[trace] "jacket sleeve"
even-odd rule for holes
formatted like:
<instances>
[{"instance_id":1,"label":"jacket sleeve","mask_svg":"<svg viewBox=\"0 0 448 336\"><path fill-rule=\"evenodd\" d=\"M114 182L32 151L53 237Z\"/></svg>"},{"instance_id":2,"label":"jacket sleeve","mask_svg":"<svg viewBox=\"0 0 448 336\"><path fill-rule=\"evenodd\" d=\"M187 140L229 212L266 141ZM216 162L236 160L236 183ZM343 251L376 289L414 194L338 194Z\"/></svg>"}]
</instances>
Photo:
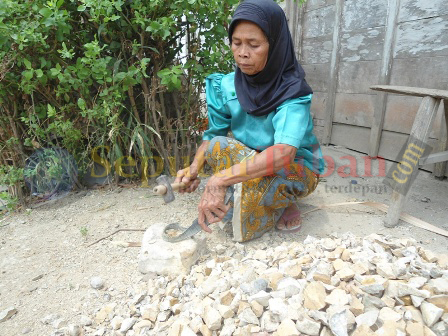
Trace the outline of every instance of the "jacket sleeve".
<instances>
[{"instance_id":1,"label":"jacket sleeve","mask_svg":"<svg viewBox=\"0 0 448 336\"><path fill-rule=\"evenodd\" d=\"M224 103L222 88L221 84L222 82L223 74L212 74L206 78L206 99L208 115L208 130L203 133L203 140L210 140L217 136L226 136L231 126L231 116Z\"/></svg>"}]
</instances>

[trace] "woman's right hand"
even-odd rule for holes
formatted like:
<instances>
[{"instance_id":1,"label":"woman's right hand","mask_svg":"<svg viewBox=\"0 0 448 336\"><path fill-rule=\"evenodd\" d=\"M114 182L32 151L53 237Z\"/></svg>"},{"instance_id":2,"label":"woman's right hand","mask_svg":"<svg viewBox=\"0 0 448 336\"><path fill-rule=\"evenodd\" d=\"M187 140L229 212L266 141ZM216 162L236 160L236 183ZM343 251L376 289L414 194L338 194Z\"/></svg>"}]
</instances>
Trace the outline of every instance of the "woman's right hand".
<instances>
[{"instance_id":1,"label":"woman's right hand","mask_svg":"<svg viewBox=\"0 0 448 336\"><path fill-rule=\"evenodd\" d=\"M179 193L183 193L186 192L190 193L195 191L198 187L200 183L200 179L198 177L198 170L193 166L189 166L177 172L177 176L174 183L178 183L182 182L188 185L187 187L183 189L179 189Z\"/></svg>"}]
</instances>

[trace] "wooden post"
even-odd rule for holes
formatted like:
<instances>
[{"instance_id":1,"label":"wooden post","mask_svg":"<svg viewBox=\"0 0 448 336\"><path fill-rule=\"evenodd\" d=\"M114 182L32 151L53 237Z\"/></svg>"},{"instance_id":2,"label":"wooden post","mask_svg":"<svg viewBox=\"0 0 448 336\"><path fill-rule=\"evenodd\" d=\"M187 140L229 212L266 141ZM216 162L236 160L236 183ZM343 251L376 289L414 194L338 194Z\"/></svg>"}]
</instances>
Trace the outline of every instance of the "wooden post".
<instances>
[{"instance_id":1,"label":"wooden post","mask_svg":"<svg viewBox=\"0 0 448 336\"><path fill-rule=\"evenodd\" d=\"M423 98L413 124L407 146L411 143L412 139L416 139L422 143L426 143L428 139L431 126L438 109L440 103L440 99L436 99L428 96ZM406 195L393 191L389 208L384 222L384 226L389 227L393 227L397 225L404 204L406 199ZM405 183L413 183L418 172L418 165L415 166Z\"/></svg>"},{"instance_id":2,"label":"wooden post","mask_svg":"<svg viewBox=\"0 0 448 336\"><path fill-rule=\"evenodd\" d=\"M288 25L293 43L295 52L299 61L300 61L301 46L302 40L302 31L303 33L302 24L305 4L298 5L295 0L288 0L284 3L286 4L285 8L285 12L288 20Z\"/></svg>"},{"instance_id":3,"label":"wooden post","mask_svg":"<svg viewBox=\"0 0 448 336\"><path fill-rule=\"evenodd\" d=\"M444 151L448 150L448 99L444 99L444 113L442 113L442 120L440 128L439 139L439 146L438 151ZM445 176L446 170L447 162L442 162L436 163L434 169L433 174L435 177L442 178Z\"/></svg>"},{"instance_id":4,"label":"wooden post","mask_svg":"<svg viewBox=\"0 0 448 336\"><path fill-rule=\"evenodd\" d=\"M340 61L340 47L342 16L343 8L345 0L336 0L335 7L335 18L333 34L333 47L330 64L330 74L326 107L324 122L323 144L328 145L331 140L332 129L335 105Z\"/></svg>"},{"instance_id":5,"label":"wooden post","mask_svg":"<svg viewBox=\"0 0 448 336\"><path fill-rule=\"evenodd\" d=\"M382 65L378 84L389 84L393 62L393 57L399 10L400 4L400 0L389 0L389 11L387 21L384 44L383 48ZM378 92L375 104L373 121L370 136L369 157L378 157L379 148L386 110L387 94Z\"/></svg>"}]
</instances>

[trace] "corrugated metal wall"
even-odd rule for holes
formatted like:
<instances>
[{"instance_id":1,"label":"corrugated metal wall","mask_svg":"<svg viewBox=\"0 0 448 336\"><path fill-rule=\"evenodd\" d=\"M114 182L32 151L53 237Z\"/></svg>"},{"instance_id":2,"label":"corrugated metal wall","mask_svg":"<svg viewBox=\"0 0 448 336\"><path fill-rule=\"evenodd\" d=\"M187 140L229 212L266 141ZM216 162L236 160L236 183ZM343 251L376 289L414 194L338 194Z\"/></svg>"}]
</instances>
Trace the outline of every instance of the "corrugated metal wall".
<instances>
[{"instance_id":1,"label":"corrugated metal wall","mask_svg":"<svg viewBox=\"0 0 448 336\"><path fill-rule=\"evenodd\" d=\"M283 4L287 14L298 57L307 74L307 79L315 92L313 108L316 132L323 143L332 143L373 155L377 154L389 159L395 159L405 143L421 100L415 97L380 94L368 88L374 84L387 84L448 90L448 4L446 0L308 0L303 7L298 7L294 0L288 0ZM430 136L430 144L438 150L438 141L442 136L443 110L441 106ZM378 127L378 121L384 111L384 122L378 138L372 138L372 128ZM424 168L432 170L432 165Z\"/></svg>"}]
</instances>

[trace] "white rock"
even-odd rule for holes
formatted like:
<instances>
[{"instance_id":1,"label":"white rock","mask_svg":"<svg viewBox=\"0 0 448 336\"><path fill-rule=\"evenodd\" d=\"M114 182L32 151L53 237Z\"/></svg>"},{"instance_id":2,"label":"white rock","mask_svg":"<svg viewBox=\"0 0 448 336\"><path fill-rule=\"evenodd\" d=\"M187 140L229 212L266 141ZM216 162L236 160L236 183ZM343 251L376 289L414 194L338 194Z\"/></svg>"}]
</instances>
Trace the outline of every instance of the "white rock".
<instances>
[{"instance_id":1,"label":"white rock","mask_svg":"<svg viewBox=\"0 0 448 336\"><path fill-rule=\"evenodd\" d=\"M412 304L416 307L420 307L421 304L425 299L421 297L416 297L418 296L411 295L410 298L411 296Z\"/></svg>"},{"instance_id":2,"label":"white rock","mask_svg":"<svg viewBox=\"0 0 448 336\"><path fill-rule=\"evenodd\" d=\"M67 321L65 319L61 318L54 320L52 323L53 328L58 329L63 328L67 326Z\"/></svg>"},{"instance_id":3,"label":"white rock","mask_svg":"<svg viewBox=\"0 0 448 336\"><path fill-rule=\"evenodd\" d=\"M444 310L428 302L422 302L420 309L422 313L425 324L429 327L433 326L440 319L444 312Z\"/></svg>"},{"instance_id":4,"label":"white rock","mask_svg":"<svg viewBox=\"0 0 448 336\"><path fill-rule=\"evenodd\" d=\"M124 333L131 329L137 321L135 318L127 318L123 320L120 328L120 332Z\"/></svg>"},{"instance_id":5,"label":"white rock","mask_svg":"<svg viewBox=\"0 0 448 336\"><path fill-rule=\"evenodd\" d=\"M114 330L119 330L121 327L123 321L123 317L119 316L114 316L114 317L111 321L111 325Z\"/></svg>"},{"instance_id":6,"label":"white rock","mask_svg":"<svg viewBox=\"0 0 448 336\"><path fill-rule=\"evenodd\" d=\"M396 279L397 275L396 266L392 263L378 263L376 266L377 271L379 275L383 276L384 278L391 279Z\"/></svg>"},{"instance_id":7,"label":"white rock","mask_svg":"<svg viewBox=\"0 0 448 336\"><path fill-rule=\"evenodd\" d=\"M204 324L202 318L199 316L195 316L191 321L189 325L193 332L198 333L200 329L200 327Z\"/></svg>"},{"instance_id":8,"label":"white rock","mask_svg":"<svg viewBox=\"0 0 448 336\"><path fill-rule=\"evenodd\" d=\"M448 294L448 278L436 278L438 279L433 279L429 280L428 285L434 288L435 295L436 294Z\"/></svg>"},{"instance_id":9,"label":"white rock","mask_svg":"<svg viewBox=\"0 0 448 336\"><path fill-rule=\"evenodd\" d=\"M96 289L100 289L104 287L105 282L102 278L98 276L95 276L90 279L90 284L92 288Z\"/></svg>"},{"instance_id":10,"label":"white rock","mask_svg":"<svg viewBox=\"0 0 448 336\"><path fill-rule=\"evenodd\" d=\"M203 319L206 325L211 331L220 329L222 324L222 317L217 310L209 306L206 306L204 310L204 314Z\"/></svg>"},{"instance_id":11,"label":"white rock","mask_svg":"<svg viewBox=\"0 0 448 336\"><path fill-rule=\"evenodd\" d=\"M81 334L81 328L79 326L72 324L70 324L67 329L69 336L80 336Z\"/></svg>"},{"instance_id":12,"label":"white rock","mask_svg":"<svg viewBox=\"0 0 448 336\"><path fill-rule=\"evenodd\" d=\"M326 297L326 292L324 287L321 283L317 282L310 282L306 287L304 291L304 304L305 308L313 310L319 310L325 307L326 305L325 301Z\"/></svg>"},{"instance_id":13,"label":"white rock","mask_svg":"<svg viewBox=\"0 0 448 336\"><path fill-rule=\"evenodd\" d=\"M448 335L448 324L443 322L438 322L440 323L436 323L430 330L434 331L433 332L433 334L429 334L429 331L426 335L425 333L425 336L431 336L435 334L435 335L440 336L444 336ZM424 331L427 332L427 330Z\"/></svg>"},{"instance_id":14,"label":"white rock","mask_svg":"<svg viewBox=\"0 0 448 336\"><path fill-rule=\"evenodd\" d=\"M230 306L222 305L218 305L217 308L218 311L223 318L226 319L230 318L234 316L234 312L231 308Z\"/></svg>"},{"instance_id":15,"label":"white rock","mask_svg":"<svg viewBox=\"0 0 448 336\"><path fill-rule=\"evenodd\" d=\"M262 330L268 332L272 332L276 331L279 325L279 323L277 319L268 311L265 311L260 319L260 325Z\"/></svg>"},{"instance_id":16,"label":"white rock","mask_svg":"<svg viewBox=\"0 0 448 336\"><path fill-rule=\"evenodd\" d=\"M249 297L249 302L254 301L258 302L260 304L265 307L267 307L269 303L269 299L271 298L271 295L268 293L264 291L261 291L256 294Z\"/></svg>"},{"instance_id":17,"label":"white rock","mask_svg":"<svg viewBox=\"0 0 448 336\"><path fill-rule=\"evenodd\" d=\"M257 317L254 313L251 308L245 308L238 316L238 317L240 320L240 326L243 326L248 324L259 325L259 321Z\"/></svg>"},{"instance_id":18,"label":"white rock","mask_svg":"<svg viewBox=\"0 0 448 336\"><path fill-rule=\"evenodd\" d=\"M329 326L331 330L335 336L348 336L348 326L347 315L345 309L343 309L339 311L340 312L334 314L329 317Z\"/></svg>"},{"instance_id":19,"label":"white rock","mask_svg":"<svg viewBox=\"0 0 448 336\"><path fill-rule=\"evenodd\" d=\"M286 298L289 298L294 295L298 294L302 292L306 283L306 280L297 280L293 278L288 277L283 279L279 281L277 287L277 291L279 291L283 290L285 293Z\"/></svg>"},{"instance_id":20,"label":"white rock","mask_svg":"<svg viewBox=\"0 0 448 336\"><path fill-rule=\"evenodd\" d=\"M167 223L155 223L148 228L143 237L142 242L142 246L138 258L138 267L140 272L145 274L151 272L162 275L176 275L188 273L192 265L196 263L205 247L205 242L202 240L189 239L174 244L163 240L161 235Z\"/></svg>"},{"instance_id":21,"label":"white rock","mask_svg":"<svg viewBox=\"0 0 448 336\"><path fill-rule=\"evenodd\" d=\"M87 316L83 315L81 315L79 320L80 322L78 323L82 326L88 326L92 325L93 322L92 319Z\"/></svg>"},{"instance_id":22,"label":"white rock","mask_svg":"<svg viewBox=\"0 0 448 336\"><path fill-rule=\"evenodd\" d=\"M289 319L284 319L280 324L277 330L277 334L280 336L299 336L300 334L295 325L293 321Z\"/></svg>"},{"instance_id":23,"label":"white rock","mask_svg":"<svg viewBox=\"0 0 448 336\"><path fill-rule=\"evenodd\" d=\"M246 294L251 296L261 291L265 291L267 289L268 283L265 279L257 279L249 283L244 283L240 285L241 290Z\"/></svg>"},{"instance_id":24,"label":"white rock","mask_svg":"<svg viewBox=\"0 0 448 336\"><path fill-rule=\"evenodd\" d=\"M367 312L357 316L355 319L357 326L366 325L370 327L375 324L378 318L379 314L379 310L375 309L374 309L367 311Z\"/></svg>"},{"instance_id":25,"label":"white rock","mask_svg":"<svg viewBox=\"0 0 448 336\"><path fill-rule=\"evenodd\" d=\"M220 336L232 336L236 328L235 322L234 319L226 319L223 327L220 331Z\"/></svg>"},{"instance_id":26,"label":"white rock","mask_svg":"<svg viewBox=\"0 0 448 336\"><path fill-rule=\"evenodd\" d=\"M412 286L417 289L421 288L428 280L427 278L423 277L413 277L409 279L408 282L409 285Z\"/></svg>"},{"instance_id":27,"label":"white rock","mask_svg":"<svg viewBox=\"0 0 448 336\"><path fill-rule=\"evenodd\" d=\"M382 322L383 323L386 321L390 320L396 322L400 320L403 316L403 314L398 313L392 309L388 307L385 307L381 309L378 316L378 320Z\"/></svg>"},{"instance_id":28,"label":"white rock","mask_svg":"<svg viewBox=\"0 0 448 336\"><path fill-rule=\"evenodd\" d=\"M321 329L321 325L320 323L306 317L302 319L297 320L296 325L298 331L303 334L308 335L315 336L319 335L320 327Z\"/></svg>"},{"instance_id":29,"label":"white rock","mask_svg":"<svg viewBox=\"0 0 448 336\"><path fill-rule=\"evenodd\" d=\"M60 315L56 314L52 314L45 316L41 321L42 323L47 325L50 324L51 324L56 320L60 318Z\"/></svg>"},{"instance_id":30,"label":"white rock","mask_svg":"<svg viewBox=\"0 0 448 336\"><path fill-rule=\"evenodd\" d=\"M196 333L191 330L188 326L184 325L182 329L182 331L180 335L181 336L196 336Z\"/></svg>"},{"instance_id":31,"label":"white rock","mask_svg":"<svg viewBox=\"0 0 448 336\"><path fill-rule=\"evenodd\" d=\"M271 313L278 316L280 321L281 321L287 317L288 309L288 308L283 299L277 298L273 298L269 300L269 309Z\"/></svg>"},{"instance_id":32,"label":"white rock","mask_svg":"<svg viewBox=\"0 0 448 336\"><path fill-rule=\"evenodd\" d=\"M16 308L12 307L10 307L0 312L0 322L4 322L9 319L18 312Z\"/></svg>"},{"instance_id":33,"label":"white rock","mask_svg":"<svg viewBox=\"0 0 448 336\"><path fill-rule=\"evenodd\" d=\"M326 297L325 302L331 305L334 305L343 306L349 303L350 297L344 290L337 288L336 288Z\"/></svg>"}]
</instances>

